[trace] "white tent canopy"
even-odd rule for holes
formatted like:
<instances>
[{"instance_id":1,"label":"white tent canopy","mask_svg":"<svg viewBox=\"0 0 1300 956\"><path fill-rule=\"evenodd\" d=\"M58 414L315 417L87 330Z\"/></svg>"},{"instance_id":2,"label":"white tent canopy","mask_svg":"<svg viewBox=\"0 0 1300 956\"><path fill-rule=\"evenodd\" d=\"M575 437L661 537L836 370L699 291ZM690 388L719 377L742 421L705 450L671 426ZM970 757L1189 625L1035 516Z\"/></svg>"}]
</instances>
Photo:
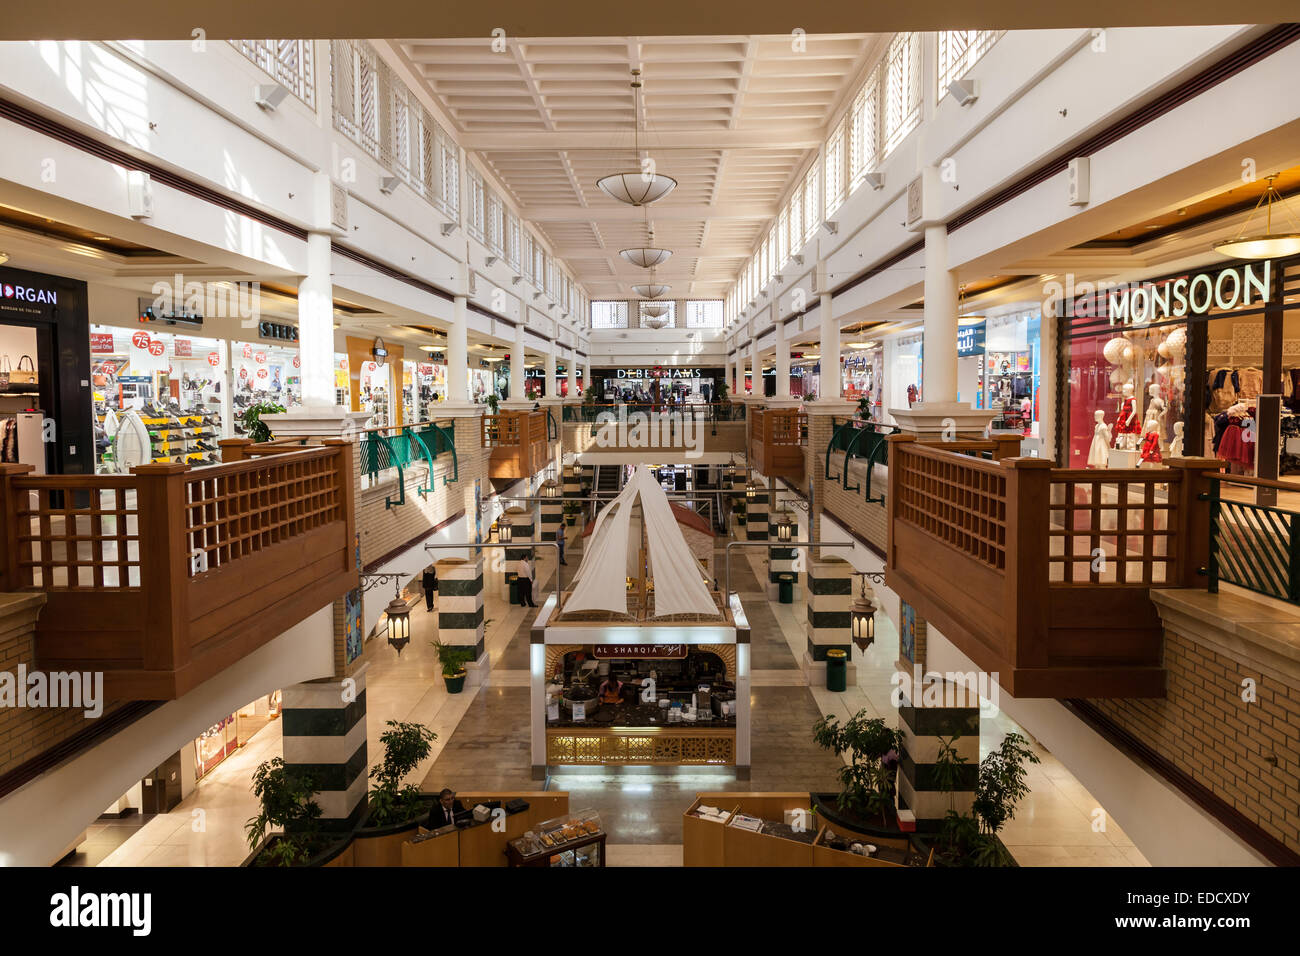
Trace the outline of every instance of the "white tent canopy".
<instances>
[{"instance_id":1,"label":"white tent canopy","mask_svg":"<svg viewBox=\"0 0 1300 956\"><path fill-rule=\"evenodd\" d=\"M638 559L641 540L629 540L633 505L639 501L645 528L650 571L654 580L655 616L687 613L718 616L719 612L699 567L682 534L665 493L646 465L641 464L625 488L598 516L564 608L565 612L597 610L627 614L626 578Z\"/></svg>"}]
</instances>

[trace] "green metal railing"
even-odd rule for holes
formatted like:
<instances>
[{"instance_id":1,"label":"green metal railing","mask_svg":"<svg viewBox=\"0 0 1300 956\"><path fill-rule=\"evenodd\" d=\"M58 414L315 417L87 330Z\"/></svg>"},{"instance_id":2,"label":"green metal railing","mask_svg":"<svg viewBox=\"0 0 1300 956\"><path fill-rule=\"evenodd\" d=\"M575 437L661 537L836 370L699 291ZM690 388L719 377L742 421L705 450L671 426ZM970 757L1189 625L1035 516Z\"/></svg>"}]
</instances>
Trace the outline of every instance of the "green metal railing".
<instances>
[{"instance_id":1,"label":"green metal railing","mask_svg":"<svg viewBox=\"0 0 1300 956\"><path fill-rule=\"evenodd\" d=\"M386 497L386 508L405 504L406 467L415 462L423 461L427 466L424 482L417 487L416 493L423 497L434 488L434 463L439 455L450 452L452 459L451 473L443 473L444 486L458 480L458 457L455 449L454 422L424 422L393 428L373 429L363 433L358 444L361 471L373 486L382 473L392 469L397 471L398 493L396 500L392 496Z\"/></svg>"},{"instance_id":2,"label":"green metal railing","mask_svg":"<svg viewBox=\"0 0 1300 956\"><path fill-rule=\"evenodd\" d=\"M1210 493L1201 497L1209 502L1209 548L1207 570L1209 592L1217 592L1221 581L1287 602L1300 604L1300 513L1275 506L1222 497L1222 485L1226 483L1255 488L1287 488L1280 483L1260 479L1220 478L1210 476Z\"/></svg>"},{"instance_id":3,"label":"green metal railing","mask_svg":"<svg viewBox=\"0 0 1300 956\"><path fill-rule=\"evenodd\" d=\"M884 501L884 495L872 496L872 484L875 464L888 465L888 436L899 432L900 428L875 421L852 418L841 422L836 419L831 419L835 429L826 449L824 476L826 480L840 480L843 488L854 493L863 489L860 484L849 485L849 466L852 459L857 458L866 462L866 475L865 500L872 503ZM843 452L843 460L839 475L831 475L831 461L836 452Z\"/></svg>"}]
</instances>

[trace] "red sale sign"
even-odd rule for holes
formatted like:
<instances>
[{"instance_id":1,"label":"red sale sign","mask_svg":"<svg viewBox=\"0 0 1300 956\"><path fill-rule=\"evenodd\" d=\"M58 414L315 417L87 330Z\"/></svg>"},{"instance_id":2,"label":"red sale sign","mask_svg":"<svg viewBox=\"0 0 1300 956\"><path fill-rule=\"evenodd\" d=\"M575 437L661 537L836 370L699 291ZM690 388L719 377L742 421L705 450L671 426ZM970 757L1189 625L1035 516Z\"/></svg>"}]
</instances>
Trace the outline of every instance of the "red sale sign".
<instances>
[{"instance_id":1,"label":"red sale sign","mask_svg":"<svg viewBox=\"0 0 1300 956\"><path fill-rule=\"evenodd\" d=\"M252 357L252 346L246 343L243 347L242 353L244 358L248 358Z\"/></svg>"},{"instance_id":2,"label":"red sale sign","mask_svg":"<svg viewBox=\"0 0 1300 956\"><path fill-rule=\"evenodd\" d=\"M348 360L346 356L345 356L340 359L339 366L340 370L348 371Z\"/></svg>"},{"instance_id":3,"label":"red sale sign","mask_svg":"<svg viewBox=\"0 0 1300 956\"><path fill-rule=\"evenodd\" d=\"M300 359L297 355L292 360L292 364L294 368L300 368Z\"/></svg>"},{"instance_id":4,"label":"red sale sign","mask_svg":"<svg viewBox=\"0 0 1300 956\"><path fill-rule=\"evenodd\" d=\"M174 354L178 357L192 357L192 343L187 339L178 338L174 340Z\"/></svg>"},{"instance_id":5,"label":"red sale sign","mask_svg":"<svg viewBox=\"0 0 1300 956\"><path fill-rule=\"evenodd\" d=\"M265 364L267 359L266 353L258 351L254 356L254 361L260 364Z\"/></svg>"},{"instance_id":6,"label":"red sale sign","mask_svg":"<svg viewBox=\"0 0 1300 956\"><path fill-rule=\"evenodd\" d=\"M164 343L160 340L151 340L148 344L147 348L150 354L156 357L164 355L165 348Z\"/></svg>"},{"instance_id":7,"label":"red sale sign","mask_svg":"<svg viewBox=\"0 0 1300 956\"><path fill-rule=\"evenodd\" d=\"M264 368L257 369L257 377L260 379L265 379L268 375L268 371Z\"/></svg>"},{"instance_id":8,"label":"red sale sign","mask_svg":"<svg viewBox=\"0 0 1300 956\"><path fill-rule=\"evenodd\" d=\"M242 366L239 370L239 378L244 379L248 377L248 369Z\"/></svg>"},{"instance_id":9,"label":"red sale sign","mask_svg":"<svg viewBox=\"0 0 1300 956\"><path fill-rule=\"evenodd\" d=\"M116 366L111 362L106 362L101 364L100 369L103 374L110 376L116 374Z\"/></svg>"},{"instance_id":10,"label":"red sale sign","mask_svg":"<svg viewBox=\"0 0 1300 956\"><path fill-rule=\"evenodd\" d=\"M367 372L372 373L376 370L377 366L375 362L367 362L365 367Z\"/></svg>"},{"instance_id":11,"label":"red sale sign","mask_svg":"<svg viewBox=\"0 0 1300 956\"><path fill-rule=\"evenodd\" d=\"M148 332L142 330L133 334L131 340L133 345L138 348L144 350L149 349L151 338Z\"/></svg>"},{"instance_id":12,"label":"red sale sign","mask_svg":"<svg viewBox=\"0 0 1300 956\"><path fill-rule=\"evenodd\" d=\"M112 354L114 351L113 333L91 333L90 339L91 352L99 354ZM146 333L139 333L147 335Z\"/></svg>"},{"instance_id":13,"label":"red sale sign","mask_svg":"<svg viewBox=\"0 0 1300 956\"><path fill-rule=\"evenodd\" d=\"M213 367L217 367L220 363L220 355L216 352L210 352L207 357L208 364Z\"/></svg>"}]
</instances>

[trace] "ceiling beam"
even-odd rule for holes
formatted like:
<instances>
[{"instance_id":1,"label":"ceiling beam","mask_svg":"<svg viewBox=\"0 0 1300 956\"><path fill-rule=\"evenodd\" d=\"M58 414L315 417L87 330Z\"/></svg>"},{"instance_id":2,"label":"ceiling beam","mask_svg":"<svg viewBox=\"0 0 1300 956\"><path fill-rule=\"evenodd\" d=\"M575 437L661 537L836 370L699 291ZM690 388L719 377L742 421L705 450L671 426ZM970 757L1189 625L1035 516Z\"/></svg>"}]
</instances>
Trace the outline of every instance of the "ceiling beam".
<instances>
[{"instance_id":1,"label":"ceiling beam","mask_svg":"<svg viewBox=\"0 0 1300 956\"><path fill-rule=\"evenodd\" d=\"M711 129L679 130L651 129L641 145L649 152L678 149L697 151L703 149L804 150L821 146L824 128L805 125L794 127L766 125L759 129ZM459 136L466 150L519 152L524 151L594 150L606 153L630 145L630 129L602 130L549 131L527 130L476 132L470 129Z\"/></svg>"},{"instance_id":2,"label":"ceiling beam","mask_svg":"<svg viewBox=\"0 0 1300 956\"><path fill-rule=\"evenodd\" d=\"M777 206L767 204L744 204L736 203L706 204L691 203L672 205L656 204L652 207L654 219L659 223L678 220L758 220L769 219L777 214ZM573 205L541 205L520 207L519 212L521 217L531 222L544 223L562 221L589 221L639 226L632 207L610 204L592 207Z\"/></svg>"}]
</instances>

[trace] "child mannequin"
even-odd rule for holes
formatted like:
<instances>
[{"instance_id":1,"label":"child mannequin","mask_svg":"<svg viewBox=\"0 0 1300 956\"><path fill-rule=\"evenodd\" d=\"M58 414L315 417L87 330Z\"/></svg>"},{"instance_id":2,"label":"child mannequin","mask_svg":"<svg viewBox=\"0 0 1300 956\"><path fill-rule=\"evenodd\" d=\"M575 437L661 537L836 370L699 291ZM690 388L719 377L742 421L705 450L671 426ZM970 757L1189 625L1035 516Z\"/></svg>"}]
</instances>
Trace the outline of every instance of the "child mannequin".
<instances>
[{"instance_id":1,"label":"child mannequin","mask_svg":"<svg viewBox=\"0 0 1300 956\"><path fill-rule=\"evenodd\" d=\"M1103 410L1096 410L1094 414L1095 425L1094 434L1087 461L1088 467L1103 468L1108 467L1110 443L1112 438L1110 426L1106 424Z\"/></svg>"},{"instance_id":2,"label":"child mannequin","mask_svg":"<svg viewBox=\"0 0 1300 956\"><path fill-rule=\"evenodd\" d=\"M1117 409L1117 419L1114 427L1116 447L1126 450L1134 450L1137 443L1137 437L1141 430L1134 394L1134 385L1130 382L1122 385L1122 396Z\"/></svg>"},{"instance_id":3,"label":"child mannequin","mask_svg":"<svg viewBox=\"0 0 1300 956\"><path fill-rule=\"evenodd\" d=\"M1183 447L1184 441L1183 434L1185 426L1183 422L1175 422L1173 429L1173 437L1170 443L1169 452L1169 457L1181 457L1183 454Z\"/></svg>"},{"instance_id":4,"label":"child mannequin","mask_svg":"<svg viewBox=\"0 0 1300 956\"><path fill-rule=\"evenodd\" d=\"M1153 406L1149 411L1143 427L1143 436L1140 451L1140 465L1153 466L1161 464L1162 460L1161 447L1161 436L1158 412Z\"/></svg>"}]
</instances>

